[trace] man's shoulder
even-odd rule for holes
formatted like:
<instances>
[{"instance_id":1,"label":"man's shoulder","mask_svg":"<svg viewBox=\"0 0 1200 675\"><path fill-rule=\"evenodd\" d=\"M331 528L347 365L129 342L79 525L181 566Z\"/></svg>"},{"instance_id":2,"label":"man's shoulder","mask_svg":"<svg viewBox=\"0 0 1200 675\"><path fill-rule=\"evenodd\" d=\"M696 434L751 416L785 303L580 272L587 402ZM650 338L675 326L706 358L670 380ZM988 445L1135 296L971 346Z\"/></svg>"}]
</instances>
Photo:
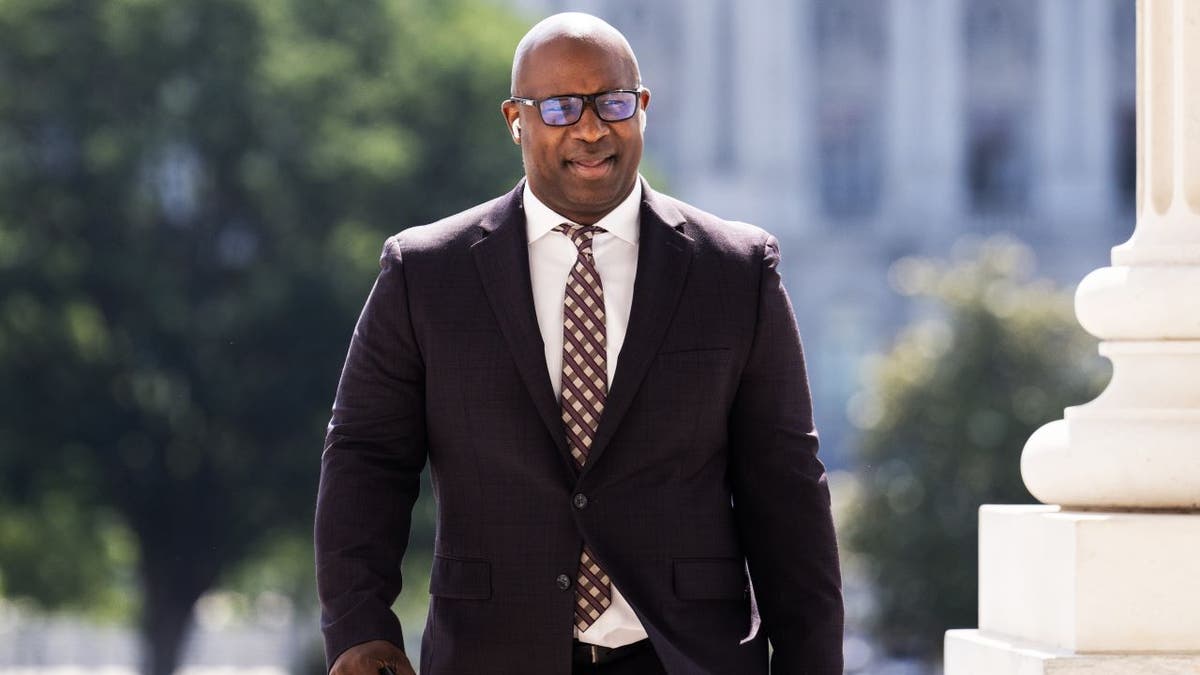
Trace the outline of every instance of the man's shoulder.
<instances>
[{"instance_id":1,"label":"man's shoulder","mask_svg":"<svg viewBox=\"0 0 1200 675\"><path fill-rule=\"evenodd\" d=\"M512 208L513 193L509 192L451 215L430 223L408 227L393 235L386 242L385 249L402 250L406 255L435 252L456 249L460 243L473 244L480 236L480 226L490 219L501 218L507 209Z\"/></svg>"},{"instance_id":2,"label":"man's shoulder","mask_svg":"<svg viewBox=\"0 0 1200 675\"><path fill-rule=\"evenodd\" d=\"M754 224L718 216L677 198L658 192L651 192L649 198L653 207L668 224L681 224L683 233L700 245L719 251L734 253L752 254L756 251L761 254L763 247L774 238L767 230Z\"/></svg>"}]
</instances>

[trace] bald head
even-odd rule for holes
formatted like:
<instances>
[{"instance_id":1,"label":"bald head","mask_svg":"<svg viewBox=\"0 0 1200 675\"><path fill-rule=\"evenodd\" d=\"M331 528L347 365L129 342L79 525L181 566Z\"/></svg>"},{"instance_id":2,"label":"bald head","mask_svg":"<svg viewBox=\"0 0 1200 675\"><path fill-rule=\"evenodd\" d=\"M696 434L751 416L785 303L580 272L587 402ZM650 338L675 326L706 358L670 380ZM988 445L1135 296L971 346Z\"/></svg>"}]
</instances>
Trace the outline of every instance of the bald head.
<instances>
[{"instance_id":1,"label":"bald head","mask_svg":"<svg viewBox=\"0 0 1200 675\"><path fill-rule=\"evenodd\" d=\"M520 93L528 78L532 69L552 65L538 63L537 55L539 48L552 43L572 42L608 53L612 58L623 61L634 84L640 84L640 73L635 55L627 40L616 28L599 18L585 13L568 12L550 16L533 26L519 42L514 56L511 79L511 92L515 95Z\"/></svg>"},{"instance_id":2,"label":"bald head","mask_svg":"<svg viewBox=\"0 0 1200 675\"><path fill-rule=\"evenodd\" d=\"M516 48L512 76L512 97L501 102L501 111L513 142L520 145L529 189L536 197L565 219L580 224L595 224L631 194L637 182L650 92L642 84L638 65L628 41L610 24L588 14L564 13L547 18L531 28Z\"/></svg>"}]
</instances>

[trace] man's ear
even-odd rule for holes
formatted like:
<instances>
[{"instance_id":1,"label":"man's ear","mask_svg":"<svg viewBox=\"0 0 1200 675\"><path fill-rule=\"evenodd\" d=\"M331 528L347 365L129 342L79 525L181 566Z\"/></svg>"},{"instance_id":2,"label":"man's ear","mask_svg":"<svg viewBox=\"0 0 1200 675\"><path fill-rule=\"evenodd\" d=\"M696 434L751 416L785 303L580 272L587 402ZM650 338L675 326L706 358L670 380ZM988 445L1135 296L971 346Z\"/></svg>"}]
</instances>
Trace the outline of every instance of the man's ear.
<instances>
[{"instance_id":1,"label":"man's ear","mask_svg":"<svg viewBox=\"0 0 1200 675\"><path fill-rule=\"evenodd\" d=\"M501 106L501 111L502 115L505 119L511 138L515 144L520 144L520 120L519 115L520 111L518 105L510 101L504 101Z\"/></svg>"},{"instance_id":2,"label":"man's ear","mask_svg":"<svg viewBox=\"0 0 1200 675\"><path fill-rule=\"evenodd\" d=\"M641 108L639 122L641 132L644 133L647 122L647 110L651 97L650 90L643 87L640 98Z\"/></svg>"}]
</instances>

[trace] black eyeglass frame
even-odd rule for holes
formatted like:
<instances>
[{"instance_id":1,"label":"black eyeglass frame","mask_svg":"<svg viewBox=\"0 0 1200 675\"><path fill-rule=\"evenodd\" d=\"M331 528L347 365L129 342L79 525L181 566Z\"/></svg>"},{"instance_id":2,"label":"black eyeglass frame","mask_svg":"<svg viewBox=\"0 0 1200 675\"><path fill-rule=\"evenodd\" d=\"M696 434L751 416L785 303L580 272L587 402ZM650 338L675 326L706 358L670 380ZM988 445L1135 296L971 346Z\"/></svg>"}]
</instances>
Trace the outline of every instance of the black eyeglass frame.
<instances>
[{"instance_id":1,"label":"black eyeglass frame","mask_svg":"<svg viewBox=\"0 0 1200 675\"><path fill-rule=\"evenodd\" d=\"M598 118L606 122L619 122L634 118L641 106L640 96L647 89L639 84L636 89L619 89L609 90L592 94L560 94L539 99L511 96L505 100L533 107L538 111L540 120L548 126L561 128L571 126L577 123L581 120L586 109L590 104ZM566 124L552 124L547 122L540 106L548 100L577 98L582 100L579 117L573 121ZM606 119L601 113L596 101L600 97L618 93L625 93L634 94L638 97L629 116L617 119Z\"/></svg>"}]
</instances>

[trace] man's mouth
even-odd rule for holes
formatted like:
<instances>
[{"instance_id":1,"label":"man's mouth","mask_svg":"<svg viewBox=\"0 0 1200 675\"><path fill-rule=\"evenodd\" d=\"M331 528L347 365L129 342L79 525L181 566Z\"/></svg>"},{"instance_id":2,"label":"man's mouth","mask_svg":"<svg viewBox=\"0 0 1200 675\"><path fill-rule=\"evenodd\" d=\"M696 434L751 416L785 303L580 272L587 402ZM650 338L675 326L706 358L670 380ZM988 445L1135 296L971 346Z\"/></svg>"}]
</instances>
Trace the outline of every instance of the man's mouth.
<instances>
[{"instance_id":1,"label":"man's mouth","mask_svg":"<svg viewBox=\"0 0 1200 675\"><path fill-rule=\"evenodd\" d=\"M586 158L576 158L567 162L572 171L581 177L587 179L594 179L603 177L608 173L615 161L615 156L602 156L604 157Z\"/></svg>"}]
</instances>

